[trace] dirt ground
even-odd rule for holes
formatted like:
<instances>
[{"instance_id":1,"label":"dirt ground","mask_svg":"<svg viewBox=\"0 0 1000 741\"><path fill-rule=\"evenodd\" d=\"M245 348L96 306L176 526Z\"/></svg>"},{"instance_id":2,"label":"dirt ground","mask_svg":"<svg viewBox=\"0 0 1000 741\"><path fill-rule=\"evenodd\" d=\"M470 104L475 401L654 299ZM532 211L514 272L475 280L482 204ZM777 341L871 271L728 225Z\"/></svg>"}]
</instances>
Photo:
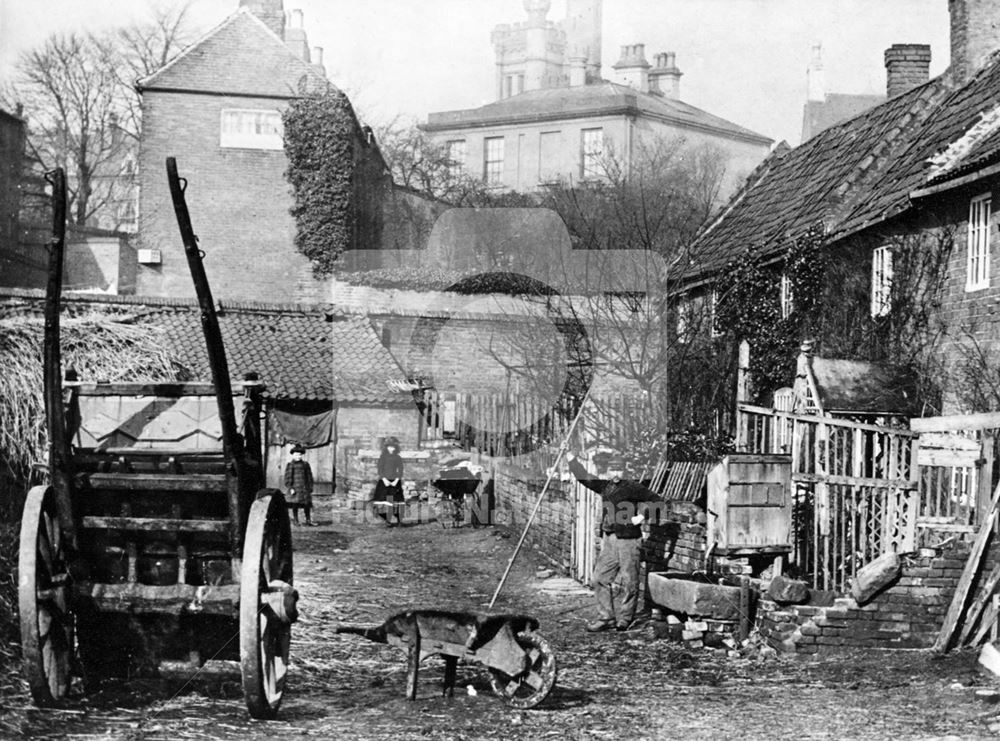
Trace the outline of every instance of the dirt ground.
<instances>
[{"instance_id":1,"label":"dirt ground","mask_svg":"<svg viewBox=\"0 0 1000 741\"><path fill-rule=\"evenodd\" d=\"M752 656L735 658L713 649L690 650L654 636L648 624L626 633L586 634L581 627L592 615L592 598L582 589L556 589L535 574L540 564L529 550L521 554L496 608L533 614L558 657L560 678L546 702L529 711L510 710L491 693L486 669L476 664L460 665L455 697L441 697L442 661L432 657L423 666L417 701L404 700L405 654L399 649L332 632L336 621L379 622L394 611L415 606L484 610L508 562L518 535L506 538L492 528L445 529L435 522L392 528L349 520L332 523L328 513L317 528L295 528L296 574L302 617L294 629L290 677L278 722L250 721L236 684L176 687L154 682L110 686L97 695L75 698L58 710L32 709L25 688L0 694L0 737L91 739L263 739L268 738L437 739L662 739L996 739L1000 709L978 696L976 691L1000 687L995 677L978 667L973 652L954 652L943 657L922 651L838 653L815 659Z\"/></svg>"}]
</instances>

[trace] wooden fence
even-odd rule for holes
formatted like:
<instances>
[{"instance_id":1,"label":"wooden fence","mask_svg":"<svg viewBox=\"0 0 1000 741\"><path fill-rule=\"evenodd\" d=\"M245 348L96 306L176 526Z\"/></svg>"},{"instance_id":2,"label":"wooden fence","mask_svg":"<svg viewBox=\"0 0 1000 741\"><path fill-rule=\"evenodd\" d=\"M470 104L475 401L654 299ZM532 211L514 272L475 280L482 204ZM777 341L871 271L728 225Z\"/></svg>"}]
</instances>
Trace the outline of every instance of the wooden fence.
<instances>
[{"instance_id":1,"label":"wooden fence","mask_svg":"<svg viewBox=\"0 0 1000 741\"><path fill-rule=\"evenodd\" d=\"M453 439L465 449L476 449L492 457L509 457L525 455L547 446L559 446L577 410L571 400L562 398L554 405L528 393L492 394L449 393L431 389L424 391L418 404L423 420L421 427L422 440ZM641 402L630 395L591 397L581 420L581 446L603 445L625 450L642 425Z\"/></svg>"},{"instance_id":2,"label":"wooden fence","mask_svg":"<svg viewBox=\"0 0 1000 741\"><path fill-rule=\"evenodd\" d=\"M918 435L912 431L823 416L797 414L740 404L738 412L737 449L752 453L790 454L792 470L795 541L790 561L811 577L814 588L845 591L860 567L887 551L905 552L915 548L918 511Z\"/></svg>"}]
</instances>

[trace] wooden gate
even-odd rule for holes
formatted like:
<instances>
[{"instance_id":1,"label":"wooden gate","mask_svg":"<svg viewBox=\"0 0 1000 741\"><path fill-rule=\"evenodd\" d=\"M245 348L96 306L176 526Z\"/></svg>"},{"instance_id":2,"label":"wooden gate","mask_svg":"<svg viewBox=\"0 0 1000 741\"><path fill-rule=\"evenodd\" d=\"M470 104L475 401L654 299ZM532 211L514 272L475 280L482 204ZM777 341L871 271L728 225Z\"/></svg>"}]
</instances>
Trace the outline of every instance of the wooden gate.
<instances>
[{"instance_id":1,"label":"wooden gate","mask_svg":"<svg viewBox=\"0 0 1000 741\"><path fill-rule=\"evenodd\" d=\"M789 561L811 577L814 588L845 591L859 568L888 551L903 552L914 550L919 503L918 486L919 435L911 431L826 416L797 414L740 404L737 445L741 451L753 453L783 453L791 455L795 537L795 547Z\"/></svg>"}]
</instances>

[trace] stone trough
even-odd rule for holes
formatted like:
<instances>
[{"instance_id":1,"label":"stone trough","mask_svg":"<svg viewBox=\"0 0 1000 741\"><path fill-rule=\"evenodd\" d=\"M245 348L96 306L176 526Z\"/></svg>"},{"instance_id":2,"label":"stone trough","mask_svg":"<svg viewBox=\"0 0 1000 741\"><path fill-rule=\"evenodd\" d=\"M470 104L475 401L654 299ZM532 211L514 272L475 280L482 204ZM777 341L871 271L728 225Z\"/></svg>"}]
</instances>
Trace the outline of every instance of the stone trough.
<instances>
[{"instance_id":1,"label":"stone trough","mask_svg":"<svg viewBox=\"0 0 1000 741\"><path fill-rule=\"evenodd\" d=\"M740 619L741 587L720 585L703 573L665 572L653 572L648 575L648 588L653 601L662 607L677 613L719 620L730 620L735 621Z\"/></svg>"}]
</instances>

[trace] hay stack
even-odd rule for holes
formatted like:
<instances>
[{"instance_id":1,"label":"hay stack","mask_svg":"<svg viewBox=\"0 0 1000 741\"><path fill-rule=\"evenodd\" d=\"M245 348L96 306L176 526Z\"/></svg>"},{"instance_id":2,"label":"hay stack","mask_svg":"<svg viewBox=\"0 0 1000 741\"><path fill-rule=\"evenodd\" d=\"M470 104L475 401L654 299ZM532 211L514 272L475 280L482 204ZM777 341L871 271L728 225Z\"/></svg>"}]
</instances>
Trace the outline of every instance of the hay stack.
<instances>
[{"instance_id":1,"label":"hay stack","mask_svg":"<svg viewBox=\"0 0 1000 741\"><path fill-rule=\"evenodd\" d=\"M25 315L0 319L0 464L4 464L16 478L25 479L32 463L46 461L47 432L45 426L42 351L44 335L44 320L38 316ZM137 324L131 316L94 313L76 317L64 317L61 321L62 369L75 368L81 381L157 381L184 380L186 372L165 344L163 330L151 324Z\"/></svg>"}]
</instances>

